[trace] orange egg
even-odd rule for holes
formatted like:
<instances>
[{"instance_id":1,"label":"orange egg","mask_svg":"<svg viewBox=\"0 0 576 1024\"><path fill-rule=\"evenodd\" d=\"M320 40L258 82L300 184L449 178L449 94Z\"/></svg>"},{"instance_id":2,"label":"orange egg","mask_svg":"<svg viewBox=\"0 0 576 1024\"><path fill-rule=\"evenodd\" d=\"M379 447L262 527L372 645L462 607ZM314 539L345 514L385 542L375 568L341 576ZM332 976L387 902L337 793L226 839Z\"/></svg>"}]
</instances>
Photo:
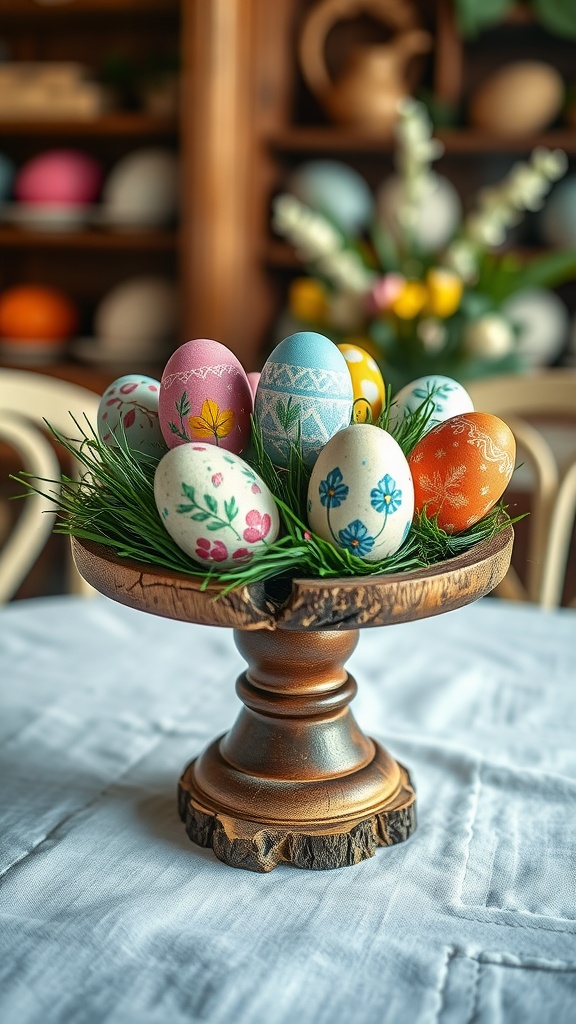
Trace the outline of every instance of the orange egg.
<instances>
[{"instance_id":1,"label":"orange egg","mask_svg":"<svg viewBox=\"0 0 576 1024\"><path fill-rule=\"evenodd\" d=\"M413 476L415 495L415 509L420 512L425 508L429 517L438 516L438 525L449 533L458 533L473 525L486 515L501 497L513 473L516 450L514 436L505 422L495 415L479 412L471 412L452 417L431 430L416 444L408 459Z\"/></svg>"},{"instance_id":2,"label":"orange egg","mask_svg":"<svg viewBox=\"0 0 576 1024\"><path fill-rule=\"evenodd\" d=\"M337 346L345 359L352 382L354 403L353 410L353 418L355 422L376 422L382 410L384 399L385 386L380 370L373 357L357 345L343 341Z\"/></svg>"},{"instance_id":3,"label":"orange egg","mask_svg":"<svg viewBox=\"0 0 576 1024\"><path fill-rule=\"evenodd\" d=\"M78 316L75 306L65 294L56 289L37 285L19 285L6 290L0 297L0 336L12 339L33 339L37 340L62 339L70 337L77 328Z\"/></svg>"}]
</instances>

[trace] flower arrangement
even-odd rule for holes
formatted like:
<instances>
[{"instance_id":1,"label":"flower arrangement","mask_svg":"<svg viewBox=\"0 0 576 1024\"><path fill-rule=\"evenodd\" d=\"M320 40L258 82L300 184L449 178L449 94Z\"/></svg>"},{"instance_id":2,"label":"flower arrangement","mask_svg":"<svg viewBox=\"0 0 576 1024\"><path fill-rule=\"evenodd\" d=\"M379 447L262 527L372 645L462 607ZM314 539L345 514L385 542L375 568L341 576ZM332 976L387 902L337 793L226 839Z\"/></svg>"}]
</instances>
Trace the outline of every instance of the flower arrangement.
<instances>
[{"instance_id":1,"label":"flower arrangement","mask_svg":"<svg viewBox=\"0 0 576 1024\"><path fill-rule=\"evenodd\" d=\"M349 340L364 347L380 362L386 380L396 389L415 378L430 373L442 373L460 379L521 369L523 364L517 329L505 313L505 303L511 296L531 287L553 287L576 274L576 252L559 251L528 259L513 251L497 251L527 211L539 211L552 184L566 172L567 160L563 151L535 148L528 161L516 163L501 183L481 189L469 214L459 218L449 238L440 247L424 248L419 237L419 219L438 179L431 165L443 152L443 144L432 136L432 126L424 104L409 98L400 103L396 135L396 186L392 225L374 217L364 233L353 235L335 217L317 204L313 207L287 191L273 201L273 229L294 247L308 274L294 279L289 292L289 313L295 329L319 330L337 342Z\"/></svg>"}]
</instances>

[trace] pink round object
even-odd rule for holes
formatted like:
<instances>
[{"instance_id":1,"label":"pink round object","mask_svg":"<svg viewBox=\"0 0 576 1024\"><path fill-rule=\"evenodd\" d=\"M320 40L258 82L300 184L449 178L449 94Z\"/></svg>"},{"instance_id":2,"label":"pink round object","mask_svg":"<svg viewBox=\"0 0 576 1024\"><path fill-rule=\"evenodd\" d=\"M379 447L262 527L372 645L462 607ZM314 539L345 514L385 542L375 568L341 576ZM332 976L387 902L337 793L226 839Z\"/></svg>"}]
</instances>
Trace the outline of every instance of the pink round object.
<instances>
[{"instance_id":1,"label":"pink round object","mask_svg":"<svg viewBox=\"0 0 576 1024\"><path fill-rule=\"evenodd\" d=\"M102 170L98 162L83 152L75 150L62 149L48 151L29 160L21 169L16 178L14 189L16 197L21 202L37 204L82 205L92 203L97 199L102 181Z\"/></svg>"},{"instance_id":2,"label":"pink round object","mask_svg":"<svg viewBox=\"0 0 576 1024\"><path fill-rule=\"evenodd\" d=\"M169 449L191 441L215 445L238 455L250 441L250 417L253 410L253 396L245 371L235 355L219 342L208 339L194 339L179 347L170 358L162 375L159 405L159 421L161 430Z\"/></svg>"},{"instance_id":3,"label":"pink round object","mask_svg":"<svg viewBox=\"0 0 576 1024\"><path fill-rule=\"evenodd\" d=\"M252 371L247 374L247 378L254 398L261 376L261 372L257 371Z\"/></svg>"}]
</instances>

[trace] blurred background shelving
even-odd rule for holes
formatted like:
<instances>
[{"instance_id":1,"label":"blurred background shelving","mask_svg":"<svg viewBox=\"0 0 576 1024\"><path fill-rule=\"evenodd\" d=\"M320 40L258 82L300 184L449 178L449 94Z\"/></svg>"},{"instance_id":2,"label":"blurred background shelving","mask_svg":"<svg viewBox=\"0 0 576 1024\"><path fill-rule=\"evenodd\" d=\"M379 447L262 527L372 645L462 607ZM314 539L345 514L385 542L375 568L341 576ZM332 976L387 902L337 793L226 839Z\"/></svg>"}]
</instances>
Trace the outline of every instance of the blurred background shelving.
<instances>
[{"instance_id":1,"label":"blurred background shelving","mask_svg":"<svg viewBox=\"0 0 576 1024\"><path fill-rule=\"evenodd\" d=\"M82 334L89 336L97 303L116 283L136 274L164 274L178 284L180 297L178 342L194 336L216 337L236 352L248 369L258 369L273 341L290 279L298 273L298 260L270 229L271 200L300 162L322 157L342 160L362 173L374 189L393 168L392 140L331 122L304 81L298 59L298 40L314 2L308 0L185 0L80 0L47 4L37 0L0 0L0 54L4 61L78 61L115 92L114 106L89 119L0 118L0 149L18 165L49 146L76 146L101 161L105 174L125 155L141 147L165 146L177 155L181 172L177 223L159 229L108 231L86 226L74 232L41 231L5 223L0 226L0 291L20 281L38 281L66 289L81 307ZM420 92L425 96L446 151L437 168L455 184L465 204L477 187L493 181L536 145L564 149L572 163L576 157L576 130L565 115L537 135L503 136L470 127L465 116L470 95L484 77L503 61L522 58L550 60L570 86L575 43L551 34L526 5L517 5L502 23L484 28L473 40L462 40L451 0L418 0L415 15L434 41L431 52L420 58ZM127 67L144 68L160 55L178 67L178 108L161 114L147 108L137 78L121 78ZM386 29L368 11L334 26L326 41L326 61L336 76L352 44L387 39ZM529 234L519 242L535 252L541 243Z\"/></svg>"},{"instance_id":2,"label":"blurred background shelving","mask_svg":"<svg viewBox=\"0 0 576 1024\"><path fill-rule=\"evenodd\" d=\"M68 232L0 221L0 294L15 284L36 282L66 290L81 311L80 335L90 337L99 303L115 286L138 275L161 275L174 283L180 295L174 345L193 337L216 337L236 353L247 370L258 370L277 339L291 281L303 272L295 251L272 233L271 202L302 163L316 159L338 159L361 173L374 191L395 167L391 136L333 122L305 82L297 54L304 23L319 0L68 0L56 3L39 0L0 0L0 71L6 63L65 61L80 63L111 96L96 117L0 116L0 151L18 166L48 148L75 147L101 162L105 178L120 161L141 148L161 147L176 155L179 167L178 214L171 223L135 229L86 224ZM414 91L427 104L445 152L435 167L455 185L465 207L479 187L495 182L537 145L566 151L572 172L576 163L575 42L550 32L527 3L515 5L506 18L465 39L458 29L454 0L413 0L415 17L432 39L431 51L417 58L420 79ZM548 61L563 76L567 99L558 117L541 131L522 135L500 134L470 125L469 101L483 80L502 64L522 59ZM71 346L69 354L37 367L39 371L75 381L99 392L121 372L161 373L165 352L154 359L104 361L79 359ZM337 79L352 46L387 41L391 34L367 6L351 21L341 20L326 37L326 63ZM158 111L156 98L144 89L147 75L158 62L173 72L176 101ZM515 248L528 257L545 247L530 216L524 231L513 238ZM574 282L559 289L572 317L576 306Z\"/></svg>"}]
</instances>

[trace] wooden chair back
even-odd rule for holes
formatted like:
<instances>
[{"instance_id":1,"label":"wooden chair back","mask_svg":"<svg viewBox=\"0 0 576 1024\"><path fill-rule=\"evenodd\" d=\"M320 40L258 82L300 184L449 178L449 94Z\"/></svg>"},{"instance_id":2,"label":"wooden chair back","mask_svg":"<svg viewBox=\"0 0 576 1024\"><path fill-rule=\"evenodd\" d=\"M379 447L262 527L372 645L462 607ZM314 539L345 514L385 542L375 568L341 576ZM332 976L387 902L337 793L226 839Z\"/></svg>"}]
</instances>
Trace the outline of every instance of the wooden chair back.
<instances>
[{"instance_id":1,"label":"wooden chair back","mask_svg":"<svg viewBox=\"0 0 576 1024\"><path fill-rule=\"evenodd\" d=\"M85 423L84 414L95 427L99 398L97 394L78 385L35 372L0 368L0 437L18 456L22 469L38 478L56 482L46 486L46 490L57 493L61 472L60 464L47 435L46 421L65 436L74 436L74 426L70 413L80 423ZM15 524L0 541L0 604L10 600L23 582L49 538L55 520L55 507L47 497L35 496L25 500L24 507ZM71 592L87 595L94 593L76 571L71 558L67 567L68 585ZM5 515L3 520L6 530L11 519Z\"/></svg>"},{"instance_id":2,"label":"wooden chair back","mask_svg":"<svg viewBox=\"0 0 576 1024\"><path fill-rule=\"evenodd\" d=\"M518 447L518 464L525 462L532 470L531 504L525 582L521 581L513 566L497 589L499 595L510 599L535 602L546 608L556 607L561 603L576 511L576 370L554 368L523 375L509 375L483 379L466 385L476 409L500 415L508 424L515 435ZM514 476L509 490L514 490Z\"/></svg>"}]
</instances>

